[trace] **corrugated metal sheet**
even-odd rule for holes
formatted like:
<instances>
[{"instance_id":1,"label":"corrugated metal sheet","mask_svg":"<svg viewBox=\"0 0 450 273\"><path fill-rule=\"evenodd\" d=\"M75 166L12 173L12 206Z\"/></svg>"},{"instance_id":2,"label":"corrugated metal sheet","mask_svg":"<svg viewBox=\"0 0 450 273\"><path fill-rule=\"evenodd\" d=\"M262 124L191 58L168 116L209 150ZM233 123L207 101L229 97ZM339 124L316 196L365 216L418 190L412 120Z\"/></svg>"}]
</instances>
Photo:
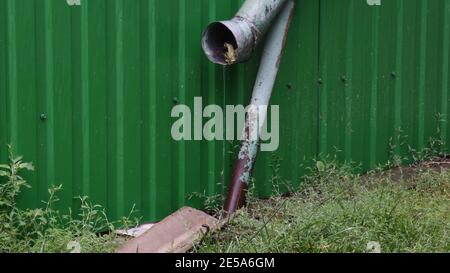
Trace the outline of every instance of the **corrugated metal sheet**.
<instances>
[{"instance_id":1,"label":"corrugated metal sheet","mask_svg":"<svg viewBox=\"0 0 450 273\"><path fill-rule=\"evenodd\" d=\"M187 195L194 192L221 193L230 173L233 145L226 142L174 142L170 136L170 111L177 102L193 106L193 96L202 96L204 104L245 104L249 99L258 63L257 59L225 70L208 62L201 51L200 40L202 30L210 21L232 17L242 1L214 0L165 1L161 0L81 0L81 6L68 6L65 0L0 0L0 144L12 143L17 151L36 164L37 171L28 178L33 188L25 191L21 199L23 206L40 206L50 184L64 184L59 207L78 206L73 196L88 195L96 202L106 206L111 217L116 218L128 213L134 203L146 220L158 220L185 203L200 206L198 199L188 200ZM449 69L450 0L385 0L380 7L368 6L366 0L299 0L272 103L281 105L281 148L274 154L263 153L256 165L256 184L261 195L269 195L275 173L296 184L313 157L341 151L337 155L339 159L362 162L364 171L387 161L390 153L390 138L397 142L400 127L412 147L423 150L429 137L436 136L436 127L440 125L440 136L446 140L450 132L446 118L448 113ZM4 162L6 154L2 146L0 157ZM443 121L436 121L437 113L443 114Z\"/></svg>"},{"instance_id":2,"label":"corrugated metal sheet","mask_svg":"<svg viewBox=\"0 0 450 273\"><path fill-rule=\"evenodd\" d=\"M319 74L324 83L320 88L320 152L324 154L334 153L335 147L341 151L337 156L342 160L351 160L363 163L363 170L373 169L377 164L386 162L389 158L390 144L396 145L396 154L407 154L407 145L400 145L404 139L412 148L419 151L427 147L430 138L441 138L447 141L448 127L447 117L448 112L449 44L449 31L450 1L430 0L397 0L395 1L382 1L382 5L378 7L369 6L363 1L321 1L320 56ZM442 121L439 125L438 116L442 117ZM438 130L439 126L443 129L439 134Z\"/></svg>"}]
</instances>

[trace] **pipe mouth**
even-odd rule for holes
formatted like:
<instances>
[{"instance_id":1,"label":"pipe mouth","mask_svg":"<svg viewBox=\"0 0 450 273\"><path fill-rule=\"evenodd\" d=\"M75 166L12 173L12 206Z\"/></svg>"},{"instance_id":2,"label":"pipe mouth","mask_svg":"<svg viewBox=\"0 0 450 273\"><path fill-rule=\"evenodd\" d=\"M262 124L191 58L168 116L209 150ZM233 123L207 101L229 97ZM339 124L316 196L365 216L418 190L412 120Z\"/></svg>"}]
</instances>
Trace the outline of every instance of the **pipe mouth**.
<instances>
[{"instance_id":1,"label":"pipe mouth","mask_svg":"<svg viewBox=\"0 0 450 273\"><path fill-rule=\"evenodd\" d=\"M214 63L224 65L231 65L237 61L238 46L236 38L232 30L224 24L220 22L216 22L210 24L206 29L203 34L202 42L202 46L205 53L209 60Z\"/></svg>"}]
</instances>

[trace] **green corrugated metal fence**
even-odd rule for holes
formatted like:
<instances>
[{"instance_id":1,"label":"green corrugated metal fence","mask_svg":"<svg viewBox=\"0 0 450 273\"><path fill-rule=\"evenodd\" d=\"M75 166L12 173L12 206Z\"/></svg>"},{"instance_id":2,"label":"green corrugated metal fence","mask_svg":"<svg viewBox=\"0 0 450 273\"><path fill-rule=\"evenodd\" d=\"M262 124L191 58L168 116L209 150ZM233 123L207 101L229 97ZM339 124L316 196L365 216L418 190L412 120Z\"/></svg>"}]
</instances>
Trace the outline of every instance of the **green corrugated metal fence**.
<instances>
[{"instance_id":1,"label":"green corrugated metal fence","mask_svg":"<svg viewBox=\"0 0 450 273\"><path fill-rule=\"evenodd\" d=\"M12 143L16 151L35 163L37 171L27 176L33 188L24 191L20 201L23 206L36 207L46 196L48 187L53 184L64 184L59 207L64 208L78 206L74 196L89 195L92 200L107 207L110 217L116 218L128 213L134 204L146 220L157 220L186 203L199 206L200 200L186 198L192 192L204 192L210 195L223 192L232 166L232 144L227 142L174 142L170 136L171 119L170 111L177 102L193 106L193 96L202 96L204 104L246 104L249 99L259 59L226 69L210 64L203 55L200 44L201 32L208 22L231 17L243 1L214 0L81 0L81 6L69 6L65 0L0 0L0 159L6 161L4 144ZM275 153L263 153L256 165L256 184L261 195L269 195L274 172L297 185L313 157L334 154L341 160L362 162L364 172L390 159L392 150L399 154L407 154L407 145L397 145L404 141L417 151L425 148L430 137L440 137L447 141L450 127L448 123L450 0L381 0L382 6L369 6L366 0L297 0L296 12L272 102L280 105L281 133L280 149Z\"/></svg>"}]
</instances>

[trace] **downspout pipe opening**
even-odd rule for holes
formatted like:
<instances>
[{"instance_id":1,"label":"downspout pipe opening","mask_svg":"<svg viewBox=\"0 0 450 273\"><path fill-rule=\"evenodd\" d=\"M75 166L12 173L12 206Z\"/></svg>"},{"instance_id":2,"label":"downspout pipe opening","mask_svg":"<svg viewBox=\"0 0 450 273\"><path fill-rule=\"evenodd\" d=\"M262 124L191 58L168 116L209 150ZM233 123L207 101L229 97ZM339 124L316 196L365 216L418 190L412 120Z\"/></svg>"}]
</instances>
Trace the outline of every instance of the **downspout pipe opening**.
<instances>
[{"instance_id":1,"label":"downspout pipe opening","mask_svg":"<svg viewBox=\"0 0 450 273\"><path fill-rule=\"evenodd\" d=\"M231 65L242 59L241 49L246 45L241 44L243 43L238 44L238 39L242 32L231 20L226 22L215 22L210 24L206 29L203 34L202 41L202 46L205 53L208 59L212 62L216 64L225 65Z\"/></svg>"},{"instance_id":2,"label":"downspout pipe opening","mask_svg":"<svg viewBox=\"0 0 450 273\"><path fill-rule=\"evenodd\" d=\"M203 33L202 40L202 46L205 54L211 62L222 65L231 65L236 63L245 62L251 58L258 43L262 40L261 38L271 25L272 21L277 17L287 0L246 0L236 15L231 20L215 22L208 25Z\"/></svg>"}]
</instances>

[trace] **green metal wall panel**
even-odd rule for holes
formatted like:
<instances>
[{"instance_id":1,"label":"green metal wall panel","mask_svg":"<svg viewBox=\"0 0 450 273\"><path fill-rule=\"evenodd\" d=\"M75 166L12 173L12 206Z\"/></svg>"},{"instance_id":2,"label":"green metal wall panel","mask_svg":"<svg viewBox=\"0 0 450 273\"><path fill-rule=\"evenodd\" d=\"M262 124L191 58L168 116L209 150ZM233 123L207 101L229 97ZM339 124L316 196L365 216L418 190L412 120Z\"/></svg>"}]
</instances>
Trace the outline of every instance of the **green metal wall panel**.
<instances>
[{"instance_id":1,"label":"green metal wall panel","mask_svg":"<svg viewBox=\"0 0 450 273\"><path fill-rule=\"evenodd\" d=\"M376 7L367 5L366 1L330 1L321 1L320 40L320 64L319 75L323 80L320 90L320 153L324 155L334 153L342 160L361 162L364 170L368 170L385 163L391 158L391 150L404 155L408 153L408 144L413 149L420 151L427 147L430 138L447 138L448 88L449 34L448 19L450 15L450 1L428 0L403 0L382 1L382 6ZM438 133L438 115L442 120L443 132ZM405 140L406 145L399 145ZM391 145L397 146L392 150Z\"/></svg>"},{"instance_id":2,"label":"green metal wall panel","mask_svg":"<svg viewBox=\"0 0 450 273\"><path fill-rule=\"evenodd\" d=\"M64 184L59 208L78 207L74 196L89 195L93 201L106 207L112 219L128 214L134 204L145 220L158 220L185 204L200 206L200 200L187 198L193 191L208 194L224 193L233 161L233 144L228 142L174 142L170 136L172 107L178 103L193 106L193 98L201 95L204 104L247 104L258 67L258 58L226 69L210 64L203 55L200 44L201 32L208 22L230 18L243 1L211 0L81 0L81 6L69 6L65 0L0 0L0 160L6 161L5 143L12 143L16 151L35 163L37 171L27 176L33 188L24 191L20 201L23 206L38 207L47 194L47 188L53 184ZM262 153L257 162L255 175L258 192L264 196L271 194L271 183L282 178L296 185L314 157L335 154L341 160L362 162L364 171L386 162L390 155L390 137L398 144L399 135L408 136L407 142L416 149L423 149L430 136L439 136L447 140L450 128L447 121L449 84L450 0L382 0L382 6L368 6L366 0L297 0L297 5L272 102L281 106L280 149L274 153ZM407 153L404 147L394 149L398 153ZM435 117L439 114L443 117L439 122Z\"/></svg>"}]
</instances>

